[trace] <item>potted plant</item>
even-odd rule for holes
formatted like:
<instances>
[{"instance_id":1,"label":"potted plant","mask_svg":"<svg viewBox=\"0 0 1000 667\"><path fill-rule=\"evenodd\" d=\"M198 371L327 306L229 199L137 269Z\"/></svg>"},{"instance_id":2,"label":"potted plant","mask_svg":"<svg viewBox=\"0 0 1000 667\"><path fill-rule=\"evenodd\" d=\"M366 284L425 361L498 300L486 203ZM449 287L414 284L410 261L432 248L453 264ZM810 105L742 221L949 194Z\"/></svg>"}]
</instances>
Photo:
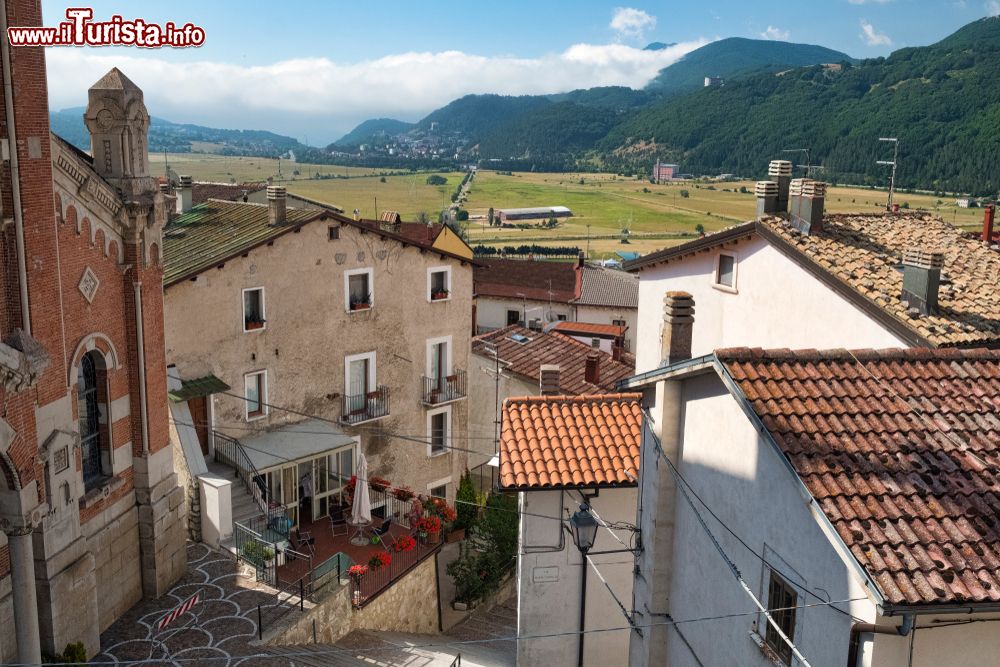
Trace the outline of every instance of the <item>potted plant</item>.
<instances>
[{"instance_id":1,"label":"potted plant","mask_svg":"<svg viewBox=\"0 0 1000 667\"><path fill-rule=\"evenodd\" d=\"M374 571L376 571L384 567L388 567L391 562L391 558L389 554L385 552L378 552L371 556L370 560L368 562L368 568Z\"/></svg>"},{"instance_id":2,"label":"potted plant","mask_svg":"<svg viewBox=\"0 0 1000 667\"><path fill-rule=\"evenodd\" d=\"M406 535L402 535L393 542L393 549L397 552L409 552L414 550L416 546L416 541L412 536Z\"/></svg>"},{"instance_id":3,"label":"potted plant","mask_svg":"<svg viewBox=\"0 0 1000 667\"><path fill-rule=\"evenodd\" d=\"M415 494L409 486L404 485L393 489L392 494L396 499L402 502L408 502L414 498Z\"/></svg>"},{"instance_id":4,"label":"potted plant","mask_svg":"<svg viewBox=\"0 0 1000 667\"><path fill-rule=\"evenodd\" d=\"M431 297L432 300L439 300L448 299L450 292L446 289L437 289L432 292Z\"/></svg>"},{"instance_id":5,"label":"potted plant","mask_svg":"<svg viewBox=\"0 0 1000 667\"><path fill-rule=\"evenodd\" d=\"M270 568L273 562L275 555L274 550L267 546L259 542L251 540L241 547L241 554L244 559L259 568L263 569Z\"/></svg>"},{"instance_id":6,"label":"potted plant","mask_svg":"<svg viewBox=\"0 0 1000 667\"><path fill-rule=\"evenodd\" d=\"M384 492L391 486L391 482L387 479L375 476L369 477L369 484L372 489L379 492Z\"/></svg>"},{"instance_id":7,"label":"potted plant","mask_svg":"<svg viewBox=\"0 0 1000 667\"><path fill-rule=\"evenodd\" d=\"M260 315L253 314L246 316L245 323L245 329L249 331L261 329L264 327L265 321Z\"/></svg>"},{"instance_id":8,"label":"potted plant","mask_svg":"<svg viewBox=\"0 0 1000 667\"><path fill-rule=\"evenodd\" d=\"M363 564L357 564L351 566L348 570L348 574L351 579L358 583L368 571L368 566Z\"/></svg>"},{"instance_id":9,"label":"potted plant","mask_svg":"<svg viewBox=\"0 0 1000 667\"><path fill-rule=\"evenodd\" d=\"M412 502L410 511L407 515L409 522L412 527L418 527L419 522L424 513L423 504L419 498L415 498Z\"/></svg>"},{"instance_id":10,"label":"potted plant","mask_svg":"<svg viewBox=\"0 0 1000 667\"><path fill-rule=\"evenodd\" d=\"M441 520L436 516L426 516L421 519L418 525L418 530L422 533L426 534L426 539L428 544L438 544L440 540Z\"/></svg>"},{"instance_id":11,"label":"potted plant","mask_svg":"<svg viewBox=\"0 0 1000 667\"><path fill-rule=\"evenodd\" d=\"M366 310L371 307L371 295L370 293L361 299L351 299L350 304L350 311Z\"/></svg>"}]
</instances>

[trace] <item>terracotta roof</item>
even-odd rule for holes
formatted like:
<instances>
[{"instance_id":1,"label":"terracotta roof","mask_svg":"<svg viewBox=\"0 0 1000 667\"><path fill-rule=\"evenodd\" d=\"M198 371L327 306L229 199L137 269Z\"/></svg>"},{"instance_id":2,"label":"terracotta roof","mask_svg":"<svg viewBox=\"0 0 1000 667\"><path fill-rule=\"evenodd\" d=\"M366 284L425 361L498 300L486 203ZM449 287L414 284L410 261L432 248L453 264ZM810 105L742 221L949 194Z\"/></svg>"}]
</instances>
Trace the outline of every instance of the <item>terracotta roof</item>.
<instances>
[{"instance_id":1,"label":"terracotta roof","mask_svg":"<svg viewBox=\"0 0 1000 667\"><path fill-rule=\"evenodd\" d=\"M563 335L538 332L513 325L473 338L472 353L493 358L487 352L487 343L494 344L501 362L505 364L505 372L514 374L529 382L538 384L540 366L550 364L558 365L560 369L560 392L569 395L599 394L612 392L617 381L633 375L636 360L632 354L623 353L622 361L616 361L608 354L595 349L590 346ZM599 384L593 384L585 381L585 368L587 356L593 353L599 354ZM512 336L524 336L525 342L515 341Z\"/></svg>"},{"instance_id":2,"label":"terracotta roof","mask_svg":"<svg viewBox=\"0 0 1000 667\"><path fill-rule=\"evenodd\" d=\"M638 472L642 423L641 394L615 394L596 397L576 397L558 396L510 398L504 402L499 450L501 487L510 490L523 490L568 487L591 487L635 484Z\"/></svg>"},{"instance_id":3,"label":"terracotta roof","mask_svg":"<svg viewBox=\"0 0 1000 667\"><path fill-rule=\"evenodd\" d=\"M267 186L266 182L243 183L239 184L207 182L195 182L192 186L192 204L199 204L204 203L210 199L216 199L230 201L241 201L244 193L248 194L264 190Z\"/></svg>"},{"instance_id":4,"label":"terracotta roof","mask_svg":"<svg viewBox=\"0 0 1000 667\"><path fill-rule=\"evenodd\" d=\"M622 271L609 268L592 266L587 266L583 268L579 295L574 302L580 305L589 305L622 308L637 308L639 280L638 276Z\"/></svg>"},{"instance_id":5,"label":"terracotta roof","mask_svg":"<svg viewBox=\"0 0 1000 667\"><path fill-rule=\"evenodd\" d=\"M803 235L779 218L769 218L736 226L695 241L648 255L625 265L630 270L679 259L700 250L754 234L760 234L776 247L912 345L930 347L1000 347L1000 254L971 239L959 228L926 214L888 215L829 215L824 218L822 231L809 236ZM904 250L911 247L943 251L944 264L939 296L939 314L913 317L901 297L903 277L899 268Z\"/></svg>"},{"instance_id":6,"label":"terracotta roof","mask_svg":"<svg viewBox=\"0 0 1000 667\"><path fill-rule=\"evenodd\" d=\"M489 259L488 265L477 267L474 272L474 292L479 296L489 296L505 298L520 298L519 294L524 294L527 299L546 301L550 300L560 303L568 303L576 297L576 264L565 262L499 259Z\"/></svg>"},{"instance_id":7,"label":"terracotta roof","mask_svg":"<svg viewBox=\"0 0 1000 667\"><path fill-rule=\"evenodd\" d=\"M889 605L956 604L1000 602L1000 352L920 349L884 351L771 351L732 349L715 353L850 550L877 585Z\"/></svg>"},{"instance_id":8,"label":"terracotta roof","mask_svg":"<svg viewBox=\"0 0 1000 667\"><path fill-rule=\"evenodd\" d=\"M164 285L169 286L291 231L314 219L328 215L326 211L307 209L286 209L286 225L273 226L268 223L268 206L258 204L212 200L197 206L171 220L165 228L163 234Z\"/></svg>"},{"instance_id":9,"label":"terracotta roof","mask_svg":"<svg viewBox=\"0 0 1000 667\"><path fill-rule=\"evenodd\" d=\"M618 338L625 336L626 327L620 326L580 322L560 321L550 326L549 331L569 335L575 335Z\"/></svg>"}]
</instances>

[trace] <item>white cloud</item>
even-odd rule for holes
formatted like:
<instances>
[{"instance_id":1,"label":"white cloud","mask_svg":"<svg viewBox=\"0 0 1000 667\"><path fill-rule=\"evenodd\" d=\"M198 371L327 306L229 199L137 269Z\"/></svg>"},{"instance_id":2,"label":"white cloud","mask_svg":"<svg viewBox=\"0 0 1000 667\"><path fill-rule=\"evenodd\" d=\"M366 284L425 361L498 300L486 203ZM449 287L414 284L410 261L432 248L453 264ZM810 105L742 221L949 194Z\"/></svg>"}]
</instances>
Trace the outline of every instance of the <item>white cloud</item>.
<instances>
[{"instance_id":1,"label":"white cloud","mask_svg":"<svg viewBox=\"0 0 1000 667\"><path fill-rule=\"evenodd\" d=\"M657 21L656 17L649 14L645 11L633 8L617 7L614 11L609 27L617 33L620 38L642 39L647 31L655 28Z\"/></svg>"},{"instance_id":2,"label":"white cloud","mask_svg":"<svg viewBox=\"0 0 1000 667\"><path fill-rule=\"evenodd\" d=\"M620 44L576 44L564 51L535 58L485 57L456 51L408 52L355 63L339 63L325 58L291 59L264 66L243 66L219 62L170 62L168 53L125 55L102 54L97 50L51 47L47 52L50 105L54 109L85 105L87 88L115 65L144 90L147 107L153 115L177 122L191 122L218 127L268 129L301 138L307 132L313 144L335 139L359 122L372 116L390 116L413 121L461 96L472 93L545 94L595 86L618 85L641 88L662 69L708 41L701 39L652 52Z\"/></svg>"},{"instance_id":3,"label":"white cloud","mask_svg":"<svg viewBox=\"0 0 1000 667\"><path fill-rule=\"evenodd\" d=\"M860 36L869 46L887 46L892 44L892 41L887 34L877 32L876 28L869 22L862 20L860 24L863 32Z\"/></svg>"},{"instance_id":4,"label":"white cloud","mask_svg":"<svg viewBox=\"0 0 1000 667\"><path fill-rule=\"evenodd\" d=\"M760 33L760 36L765 39L781 41L788 41L790 36L789 30L782 30L774 26L769 25L767 29Z\"/></svg>"},{"instance_id":5,"label":"white cloud","mask_svg":"<svg viewBox=\"0 0 1000 667\"><path fill-rule=\"evenodd\" d=\"M1000 0L988 0L985 4L986 11L989 16L996 16L1000 15Z\"/></svg>"}]
</instances>

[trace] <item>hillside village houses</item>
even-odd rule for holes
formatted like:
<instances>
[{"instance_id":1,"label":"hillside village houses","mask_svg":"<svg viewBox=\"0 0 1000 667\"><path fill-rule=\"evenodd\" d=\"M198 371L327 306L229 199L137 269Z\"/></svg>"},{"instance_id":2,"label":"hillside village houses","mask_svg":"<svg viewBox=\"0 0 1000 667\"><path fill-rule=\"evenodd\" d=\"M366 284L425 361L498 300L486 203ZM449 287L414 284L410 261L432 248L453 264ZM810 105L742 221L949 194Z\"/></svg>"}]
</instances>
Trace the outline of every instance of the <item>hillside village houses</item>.
<instances>
[{"instance_id":1,"label":"hillside village houses","mask_svg":"<svg viewBox=\"0 0 1000 667\"><path fill-rule=\"evenodd\" d=\"M5 407L0 424L0 528L0 661L39 665L43 654L59 653L69 642L81 642L89 656L99 650L101 633L144 597L162 596L186 571L185 522L169 438L163 339L161 233L171 201L162 195L149 171L145 140L150 120L140 91L115 68L90 87L85 121L92 137L93 156L84 154L50 133L43 50L23 48L12 61L5 38L2 55L19 87L2 107L5 155L0 183L5 222L0 240L6 260L0 288L2 342L0 346L0 393ZM7 20L14 25L38 25L42 16L37 0L6 1Z\"/></svg>"}]
</instances>

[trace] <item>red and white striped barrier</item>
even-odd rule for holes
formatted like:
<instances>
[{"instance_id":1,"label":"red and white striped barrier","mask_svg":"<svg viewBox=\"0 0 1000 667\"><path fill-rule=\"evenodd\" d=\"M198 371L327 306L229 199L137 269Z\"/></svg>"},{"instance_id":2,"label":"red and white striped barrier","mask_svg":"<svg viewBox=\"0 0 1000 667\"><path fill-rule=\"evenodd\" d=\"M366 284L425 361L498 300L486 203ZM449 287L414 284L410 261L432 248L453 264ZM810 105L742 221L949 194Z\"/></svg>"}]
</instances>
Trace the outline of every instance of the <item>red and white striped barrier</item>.
<instances>
[{"instance_id":1,"label":"red and white striped barrier","mask_svg":"<svg viewBox=\"0 0 1000 667\"><path fill-rule=\"evenodd\" d=\"M157 623L157 631L161 631L178 618L185 613L191 610L200 600L200 592L194 594L176 607L170 612L161 618Z\"/></svg>"}]
</instances>

